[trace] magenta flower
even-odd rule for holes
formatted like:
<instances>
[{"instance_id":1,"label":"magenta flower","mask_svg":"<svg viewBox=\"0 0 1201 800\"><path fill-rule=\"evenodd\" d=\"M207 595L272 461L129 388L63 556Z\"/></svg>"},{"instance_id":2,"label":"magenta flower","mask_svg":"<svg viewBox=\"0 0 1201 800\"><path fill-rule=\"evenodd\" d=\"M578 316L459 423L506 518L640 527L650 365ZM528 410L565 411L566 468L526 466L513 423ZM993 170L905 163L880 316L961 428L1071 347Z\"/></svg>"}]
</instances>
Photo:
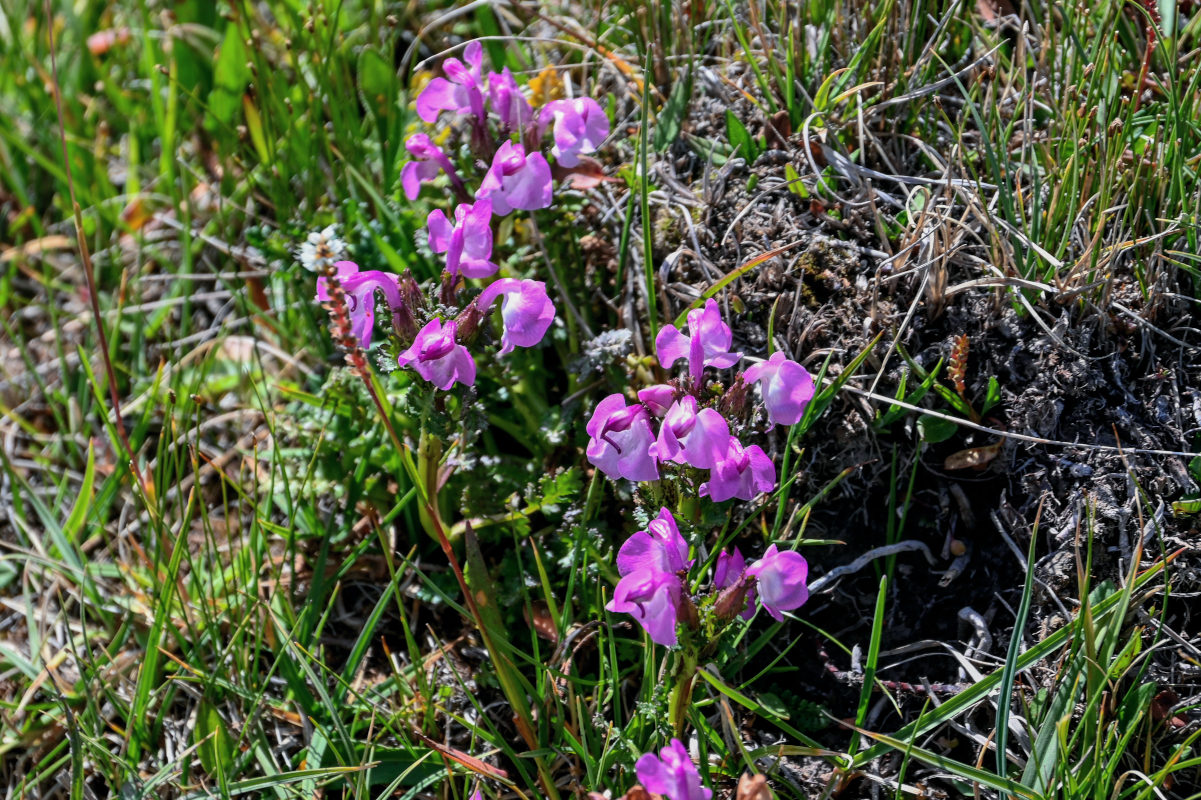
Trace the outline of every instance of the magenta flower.
<instances>
[{"instance_id":1,"label":"magenta flower","mask_svg":"<svg viewBox=\"0 0 1201 800\"><path fill-rule=\"evenodd\" d=\"M680 357L688 360L690 376L694 387L700 385L704 366L709 366L721 369L733 366L742 355L728 351L732 341L732 331L722 320L717 303L710 297L702 309L693 309L687 314L688 335L683 334L675 326L666 326L660 330L656 340L656 350L660 364L665 368L670 368Z\"/></svg>"},{"instance_id":2,"label":"magenta flower","mask_svg":"<svg viewBox=\"0 0 1201 800\"><path fill-rule=\"evenodd\" d=\"M676 391L672 386L665 384L658 384L639 390L636 395L649 412L657 417L663 417L673 404Z\"/></svg>"},{"instance_id":3,"label":"magenta flower","mask_svg":"<svg viewBox=\"0 0 1201 800\"><path fill-rule=\"evenodd\" d=\"M618 572L623 576L639 571L651 571L675 574L686 570L693 564L688 558L688 546L679 531L674 517L665 506L656 518L650 521L646 530L637 532L629 537L619 550L617 558Z\"/></svg>"},{"instance_id":4,"label":"magenta flower","mask_svg":"<svg viewBox=\"0 0 1201 800\"><path fill-rule=\"evenodd\" d=\"M398 356L398 364L402 367L411 366L422 377L442 390L447 390L457 382L470 386L474 384L476 373L476 365L467 349L455 341L456 324L453 320L443 324L439 319L433 318L419 331L412 345Z\"/></svg>"},{"instance_id":5,"label":"magenta flower","mask_svg":"<svg viewBox=\"0 0 1201 800\"><path fill-rule=\"evenodd\" d=\"M806 407L815 394L814 382L809 372L801 365L786 358L782 352L777 351L766 361L755 364L745 371L744 380L748 383L758 383L766 411L771 425L780 424L791 425L797 423L803 415Z\"/></svg>"},{"instance_id":6,"label":"magenta flower","mask_svg":"<svg viewBox=\"0 0 1201 800\"><path fill-rule=\"evenodd\" d=\"M487 310L498 296L503 296L501 311L503 326L501 355L508 353L516 346L532 347L541 341L555 318L556 310L547 293L545 283L540 281L506 278L497 280L484 289L476 302L479 308Z\"/></svg>"},{"instance_id":7,"label":"magenta flower","mask_svg":"<svg viewBox=\"0 0 1201 800\"><path fill-rule=\"evenodd\" d=\"M711 408L697 409L697 399L689 394L672 405L664 417L653 453L661 461L671 460L680 463L686 463L701 469L711 469L726 454L730 437L729 425L721 414Z\"/></svg>"},{"instance_id":8,"label":"magenta flower","mask_svg":"<svg viewBox=\"0 0 1201 800\"><path fill-rule=\"evenodd\" d=\"M745 559L738 548L734 547L732 551L723 550L719 553L714 572L714 586L718 589L724 589L734 584L741 576L746 567Z\"/></svg>"},{"instance_id":9,"label":"magenta flower","mask_svg":"<svg viewBox=\"0 0 1201 800\"><path fill-rule=\"evenodd\" d=\"M470 42L464 52L465 64L455 57L447 58L441 66L445 76L432 79L416 99L416 110L421 119L427 123L434 123L442 110L460 114L472 114L478 119L483 119L483 97L481 91L482 79L481 75L483 52L480 42Z\"/></svg>"},{"instance_id":10,"label":"magenta flower","mask_svg":"<svg viewBox=\"0 0 1201 800\"><path fill-rule=\"evenodd\" d=\"M369 349L372 340L375 312L375 291L382 291L389 306L395 314L403 312L406 308L399 289L399 277L393 274L375 270L359 271L357 264L346 260L335 262L337 278L346 296L352 333L358 341L360 348ZM332 300L328 290L328 280L324 277L318 277L316 299L321 302L328 302Z\"/></svg>"},{"instance_id":11,"label":"magenta flower","mask_svg":"<svg viewBox=\"0 0 1201 800\"><path fill-rule=\"evenodd\" d=\"M647 410L640 403L627 407L623 395L616 393L603 399L597 406L585 429L591 438L586 450L587 460L612 479L624 478L635 481L658 480L659 474L656 459L649 453L654 440Z\"/></svg>"},{"instance_id":12,"label":"magenta flower","mask_svg":"<svg viewBox=\"0 0 1201 800\"><path fill-rule=\"evenodd\" d=\"M713 791L702 786L700 776L685 747L680 740L673 738L668 746L662 748L657 757L653 752L645 754L636 762L635 769L638 780L648 791L665 796L669 800L710 800Z\"/></svg>"},{"instance_id":13,"label":"magenta flower","mask_svg":"<svg viewBox=\"0 0 1201 800\"><path fill-rule=\"evenodd\" d=\"M484 198L491 199L494 213L502 217L515 209L532 210L548 207L552 200L552 179L550 167L543 155L537 152L526 154L522 145L506 140L497 151L490 168L482 180L476 195L477 201Z\"/></svg>"},{"instance_id":14,"label":"magenta flower","mask_svg":"<svg viewBox=\"0 0 1201 800\"><path fill-rule=\"evenodd\" d=\"M742 578L746 568L745 559L738 548L734 547L732 551L721 551L718 556L714 573L714 588L719 591L733 586ZM752 585L743 597L744 608L738 613L743 619L750 619L754 614L754 602L756 595L756 590Z\"/></svg>"},{"instance_id":15,"label":"magenta flower","mask_svg":"<svg viewBox=\"0 0 1201 800\"><path fill-rule=\"evenodd\" d=\"M454 186L458 189L463 189L463 184L447 155L426 134L421 133L411 136L404 145L414 159L404 165L401 172L402 187L408 200L413 201L420 192L421 184L435 179L440 171L445 171Z\"/></svg>"},{"instance_id":16,"label":"magenta flower","mask_svg":"<svg viewBox=\"0 0 1201 800\"><path fill-rule=\"evenodd\" d=\"M470 278L482 278L490 276L498 270L498 266L490 260L493 244L493 234L490 226L492 214L491 204L487 199L478 201L473 205L460 203L455 210L455 221L453 225L441 209L434 210L428 217L429 245L434 253L446 253L446 271L456 278L460 274Z\"/></svg>"},{"instance_id":17,"label":"magenta flower","mask_svg":"<svg viewBox=\"0 0 1201 800\"><path fill-rule=\"evenodd\" d=\"M523 128L531 122L534 114L533 108L519 88L509 69L505 67L501 73L490 72L487 77L487 102L499 118L505 131Z\"/></svg>"},{"instance_id":18,"label":"magenta flower","mask_svg":"<svg viewBox=\"0 0 1201 800\"><path fill-rule=\"evenodd\" d=\"M674 646L677 642L676 624L683 593L683 584L677 576L670 573L644 569L623 576L615 588L613 597L605 607L610 612L631 614L656 643L666 646Z\"/></svg>"},{"instance_id":19,"label":"magenta flower","mask_svg":"<svg viewBox=\"0 0 1201 800\"><path fill-rule=\"evenodd\" d=\"M798 608L808 600L809 592L806 584L808 569L807 562L799 553L790 550L779 551L773 543L760 559L753 563L746 573L756 578L759 597L763 606L775 620L784 621L781 612Z\"/></svg>"},{"instance_id":20,"label":"magenta flower","mask_svg":"<svg viewBox=\"0 0 1201 800\"><path fill-rule=\"evenodd\" d=\"M721 502L733 498L752 500L757 493L770 491L775 487L776 475L774 465L759 446L755 445L744 448L735 436L730 436L727 451L711 470L708 482L702 484L699 491L701 496L709 496L715 502Z\"/></svg>"},{"instance_id":21,"label":"magenta flower","mask_svg":"<svg viewBox=\"0 0 1201 800\"><path fill-rule=\"evenodd\" d=\"M609 121L599 104L591 98L585 98L555 100L548 103L542 109L539 119L541 136L548 127L553 126L554 144L551 151L560 167L573 167L579 165L579 155L595 152L609 134Z\"/></svg>"}]
</instances>

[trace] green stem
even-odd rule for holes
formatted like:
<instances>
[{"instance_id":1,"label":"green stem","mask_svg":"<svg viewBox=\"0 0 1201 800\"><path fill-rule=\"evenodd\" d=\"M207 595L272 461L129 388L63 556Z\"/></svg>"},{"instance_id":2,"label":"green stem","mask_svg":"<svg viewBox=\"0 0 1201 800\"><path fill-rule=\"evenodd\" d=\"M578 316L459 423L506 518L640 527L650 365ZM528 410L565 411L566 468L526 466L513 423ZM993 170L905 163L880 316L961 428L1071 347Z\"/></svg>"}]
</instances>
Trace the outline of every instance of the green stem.
<instances>
[{"instance_id":1,"label":"green stem","mask_svg":"<svg viewBox=\"0 0 1201 800\"><path fill-rule=\"evenodd\" d=\"M418 447L417 469L426 502L419 504L419 518L423 527L429 535L437 541L439 537L438 531L448 531L452 541L458 538L452 528L444 523L441 503L438 492L439 472L443 450L442 442L438 437L434 436L423 426L421 430Z\"/></svg>"},{"instance_id":2,"label":"green stem","mask_svg":"<svg viewBox=\"0 0 1201 800\"><path fill-rule=\"evenodd\" d=\"M699 497L695 495L682 492L678 499L677 506L677 516L681 519L686 520L694 524L699 522L700 518L700 506Z\"/></svg>"},{"instance_id":3,"label":"green stem","mask_svg":"<svg viewBox=\"0 0 1201 800\"><path fill-rule=\"evenodd\" d=\"M673 678L674 685L669 702L669 713L676 737L682 737L687 719L687 713L691 703L691 698L697 672L698 660L694 648L688 643L679 656Z\"/></svg>"}]
</instances>

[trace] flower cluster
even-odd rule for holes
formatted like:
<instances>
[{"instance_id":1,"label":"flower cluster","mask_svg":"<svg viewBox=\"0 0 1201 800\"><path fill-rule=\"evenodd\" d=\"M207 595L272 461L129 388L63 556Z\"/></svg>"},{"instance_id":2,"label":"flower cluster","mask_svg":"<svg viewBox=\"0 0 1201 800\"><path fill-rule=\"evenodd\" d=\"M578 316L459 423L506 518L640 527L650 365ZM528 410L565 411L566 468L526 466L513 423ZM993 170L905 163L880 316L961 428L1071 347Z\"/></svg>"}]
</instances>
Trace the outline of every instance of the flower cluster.
<instances>
[{"instance_id":1,"label":"flower cluster","mask_svg":"<svg viewBox=\"0 0 1201 800\"><path fill-rule=\"evenodd\" d=\"M678 643L677 622L694 629L699 625L697 603L688 592L689 573L695 562L689 559L689 549L671 512L663 507L658 516L649 523L646 530L634 533L619 549L617 563L620 579L606 608L610 612L631 614L657 644L672 646ZM711 608L719 620L728 621L737 616L748 618L754 614L756 600L775 620L782 621L782 612L797 609L808 600L807 580L808 566L803 556L793 551L780 551L773 543L760 559L747 566L745 558L737 548L719 553L711 585L710 602L702 604Z\"/></svg>"},{"instance_id":2,"label":"flower cluster","mask_svg":"<svg viewBox=\"0 0 1201 800\"><path fill-rule=\"evenodd\" d=\"M473 154L489 166L474 196L476 203L488 198L492 214L503 216L514 210L534 210L549 207L553 197L553 177L551 165L539 149L547 131L552 132L550 153L562 175L586 166L585 157L597 150L609 134L609 120L597 102L590 97L554 100L535 111L508 69L483 75L483 50L479 42L471 42L464 51L464 61L450 57L441 64L445 77L433 78L416 99L417 113L427 123L434 124L444 111L469 120ZM406 140L406 148L414 159L402 168L402 186L409 200L417 199L422 185L445 173L458 196L467 200L467 190L450 157L425 134L417 134ZM510 140L510 133L517 133L518 141Z\"/></svg>"},{"instance_id":3,"label":"flower cluster","mask_svg":"<svg viewBox=\"0 0 1201 800\"><path fill-rule=\"evenodd\" d=\"M744 446L731 431L731 420L743 415L748 388L757 383L769 425L797 423L814 394L814 383L807 369L778 353L738 374L728 389L704 383L704 368L727 369L736 365L743 355L730 351L733 336L730 327L723 321L717 303L710 298L703 307L687 313L687 334L672 326L664 327L655 339L659 364L668 369L682 359L688 364L687 377L644 388L637 393L638 402L628 405L622 393L611 394L598 403L586 427L590 440L586 451L589 461L610 478L644 481L659 480L661 466L671 463L709 471L708 480L700 484L699 493L718 503L733 498L750 500L759 492L771 491L776 485L775 467L759 445Z\"/></svg>"},{"instance_id":4,"label":"flower cluster","mask_svg":"<svg viewBox=\"0 0 1201 800\"><path fill-rule=\"evenodd\" d=\"M468 348L494 303L499 299L502 330L500 355L541 342L557 314L543 282L510 278L495 279L467 304L457 301L462 279L491 279L500 269L493 259L492 217L550 206L553 195L552 167L538 148L547 130L552 133L551 155L564 175L581 166L587 154L595 152L609 133L609 121L598 104L590 98L555 100L535 111L509 71L483 73L483 47L475 41L465 49L464 60L449 58L441 65L444 76L432 79L415 101L420 119L433 125L445 112L468 120L472 153L489 166L473 195L450 156L426 133L416 133L405 142L412 159L401 170L401 184L407 199L415 200L424 185L445 174L459 202L450 215L442 209L434 209L426 219L430 251L444 257L443 281L438 302L427 302L413 278L374 270L360 271L355 263L343 260L344 248L330 229L311 235L298 254L306 267L320 273L316 299L330 304L340 329L339 342L350 350L369 348L373 339L377 294L381 295L393 317L394 329L407 344L396 360L442 390L476 381L476 363Z\"/></svg>"}]
</instances>

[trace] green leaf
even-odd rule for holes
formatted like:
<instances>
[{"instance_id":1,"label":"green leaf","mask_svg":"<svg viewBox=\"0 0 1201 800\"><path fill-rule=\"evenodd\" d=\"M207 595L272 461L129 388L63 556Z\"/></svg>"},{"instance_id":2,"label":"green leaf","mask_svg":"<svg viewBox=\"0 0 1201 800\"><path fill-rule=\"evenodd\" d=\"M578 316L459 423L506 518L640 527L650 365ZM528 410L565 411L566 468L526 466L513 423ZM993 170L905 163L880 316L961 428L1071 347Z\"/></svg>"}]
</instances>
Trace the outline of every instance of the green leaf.
<instances>
[{"instance_id":1,"label":"green leaf","mask_svg":"<svg viewBox=\"0 0 1201 800\"><path fill-rule=\"evenodd\" d=\"M214 70L214 87L208 96L208 112L205 126L210 130L232 126L241 105L241 99L251 79L251 73L247 65L248 55L237 24L231 24L227 27L225 37L221 45Z\"/></svg>"},{"instance_id":2,"label":"green leaf","mask_svg":"<svg viewBox=\"0 0 1201 800\"><path fill-rule=\"evenodd\" d=\"M808 199L810 196L809 190L801 179L799 173L791 163L785 164L785 177L788 182L788 190L802 199Z\"/></svg>"},{"instance_id":3,"label":"green leaf","mask_svg":"<svg viewBox=\"0 0 1201 800\"><path fill-rule=\"evenodd\" d=\"M734 114L731 110L727 109L726 113L727 135L731 145L735 148L736 152L749 163L753 163L759 156L758 148L749 132L743 124Z\"/></svg>"},{"instance_id":4,"label":"green leaf","mask_svg":"<svg viewBox=\"0 0 1201 800\"><path fill-rule=\"evenodd\" d=\"M679 137L683 120L686 116L693 86L691 68L680 81L676 82L668 99L657 118L652 144L655 150L661 152L667 149Z\"/></svg>"},{"instance_id":5,"label":"green leaf","mask_svg":"<svg viewBox=\"0 0 1201 800\"><path fill-rule=\"evenodd\" d=\"M986 396L982 408L981 415L986 414L1000 402L1001 398L999 384L995 376L990 376L986 392Z\"/></svg>"},{"instance_id":6,"label":"green leaf","mask_svg":"<svg viewBox=\"0 0 1201 800\"><path fill-rule=\"evenodd\" d=\"M1172 503L1172 510L1174 514L1183 515L1201 513L1201 497L1193 496Z\"/></svg>"},{"instance_id":7,"label":"green leaf","mask_svg":"<svg viewBox=\"0 0 1201 800\"><path fill-rule=\"evenodd\" d=\"M860 729L856 729L862 734L894 749L908 754L920 761L942 769L969 782L975 782L1024 800L1041 800L1041 796L1029 788L1012 780L1000 778L989 771L966 765L942 755L916 746L899 738Z\"/></svg>"},{"instance_id":8,"label":"green leaf","mask_svg":"<svg viewBox=\"0 0 1201 800\"><path fill-rule=\"evenodd\" d=\"M357 71L358 84L363 105L378 118L387 116L391 105L398 93L395 76L392 66L375 49L367 48L360 52L358 60Z\"/></svg>"},{"instance_id":9,"label":"green leaf","mask_svg":"<svg viewBox=\"0 0 1201 800\"><path fill-rule=\"evenodd\" d=\"M789 711L787 705L775 694L768 692L760 692L757 697L760 706L768 711L778 718L784 720L789 720Z\"/></svg>"},{"instance_id":10,"label":"green leaf","mask_svg":"<svg viewBox=\"0 0 1201 800\"><path fill-rule=\"evenodd\" d=\"M194 740L197 745L197 753L202 766L211 776L221 776L227 773L235 758L234 742L225 723L215 705L206 699L202 699L199 704L195 729L193 733Z\"/></svg>"},{"instance_id":11,"label":"green leaf","mask_svg":"<svg viewBox=\"0 0 1201 800\"><path fill-rule=\"evenodd\" d=\"M919 434L923 440L931 444L936 444L947 440L955 434L958 428L957 424L945 419L928 415L922 415L918 420Z\"/></svg>"},{"instance_id":12,"label":"green leaf","mask_svg":"<svg viewBox=\"0 0 1201 800\"><path fill-rule=\"evenodd\" d=\"M93 447L89 444L88 454L83 481L80 487L78 496L70 514L63 526L63 532L67 540L74 543L85 522L94 497L95 460Z\"/></svg>"},{"instance_id":13,"label":"green leaf","mask_svg":"<svg viewBox=\"0 0 1201 800\"><path fill-rule=\"evenodd\" d=\"M823 113L829 110L830 104L830 96L841 75L848 70L844 68L834 71L825 78L814 96L813 107L819 113Z\"/></svg>"}]
</instances>

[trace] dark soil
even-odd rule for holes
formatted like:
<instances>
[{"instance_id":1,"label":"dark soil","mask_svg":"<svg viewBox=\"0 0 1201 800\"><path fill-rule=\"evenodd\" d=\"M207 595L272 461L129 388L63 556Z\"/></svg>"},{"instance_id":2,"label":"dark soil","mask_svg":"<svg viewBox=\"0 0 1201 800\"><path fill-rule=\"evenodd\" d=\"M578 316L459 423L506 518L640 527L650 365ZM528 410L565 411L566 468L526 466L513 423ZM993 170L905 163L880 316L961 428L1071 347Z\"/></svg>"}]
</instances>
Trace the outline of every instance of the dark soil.
<instances>
[{"instance_id":1,"label":"dark soil","mask_svg":"<svg viewBox=\"0 0 1201 800\"><path fill-rule=\"evenodd\" d=\"M1131 261L1117 259L1105 290L1068 297L1027 290L1023 304L1014 289L968 282L1015 277L986 271L988 234L969 193L932 180L927 189L941 213L923 230L885 238L875 219L876 188L901 197L911 184L839 180L842 202L799 197L785 186L787 164L813 186L812 155L824 152L793 134L785 141L768 134L775 146L751 164L736 158L718 167L681 142L655 166L685 215L659 210L655 244L672 316L706 287L758 255L787 247L731 284L725 298L739 350L765 357L769 324L781 348L816 372L829 357L833 377L868 346L872 352L848 385L892 398L906 373L910 394L920 381L891 345L894 339L926 371L943 361L940 380L950 387L946 366L958 341L968 343L962 396L978 409L994 376L1001 399L979 422L995 433L962 428L938 445L923 442L913 412L884 427L875 422L886 406L845 391L803 441L803 477L794 484L792 501L803 504L848 467L853 472L817 505L803 535L844 543L806 549L815 577L895 538L925 542L938 561L933 567L917 552L900 553L886 608L880 678L889 682L905 720L878 694L868 727L895 731L933 697L957 692L968 678L948 647L969 656L982 674L994 671L1004 659L1026 575L1024 557L1037 524L1034 601L1024 640L1031 645L1066 623L1079 597L1077 559L1090 564L1092 582L1123 582L1141 538L1144 567L1160 555L1185 548L1173 563L1173 595L1187 595L1201 588L1197 517L1173 515L1171 503L1199 490L1185 457L1143 450L1195 451L1201 429L1201 338L1187 275L1165 275L1146 301L1134 281ZM814 631L793 624L790 635L801 637L783 662L798 670L789 687L797 696L819 701L835 719L854 718L862 680L860 664ZM814 626L866 655L882 560L813 597L804 614ZM759 112L719 84L699 82L686 132L722 140L726 108L733 108L755 135L767 130ZM1184 699L1201 694L1201 671L1165 650L1148 676ZM781 776L815 797L824 787L829 767L800 760L781 766ZM972 447L995 457L975 468L948 469L947 457ZM1194 627L1185 600L1169 604L1166 624L1186 636ZM917 157L898 144L889 161L908 176L926 174ZM929 745L973 764L979 754L970 740ZM920 406L964 418L931 391ZM1201 714L1193 708L1175 742L1197 727ZM951 784L935 780L927 789L956 796ZM982 644L970 620L982 621L991 640ZM777 734L751 726L763 745ZM843 797L868 792L866 781ZM776 456L785 441L777 435L772 444ZM1047 441L1022 441L1014 433Z\"/></svg>"}]
</instances>

